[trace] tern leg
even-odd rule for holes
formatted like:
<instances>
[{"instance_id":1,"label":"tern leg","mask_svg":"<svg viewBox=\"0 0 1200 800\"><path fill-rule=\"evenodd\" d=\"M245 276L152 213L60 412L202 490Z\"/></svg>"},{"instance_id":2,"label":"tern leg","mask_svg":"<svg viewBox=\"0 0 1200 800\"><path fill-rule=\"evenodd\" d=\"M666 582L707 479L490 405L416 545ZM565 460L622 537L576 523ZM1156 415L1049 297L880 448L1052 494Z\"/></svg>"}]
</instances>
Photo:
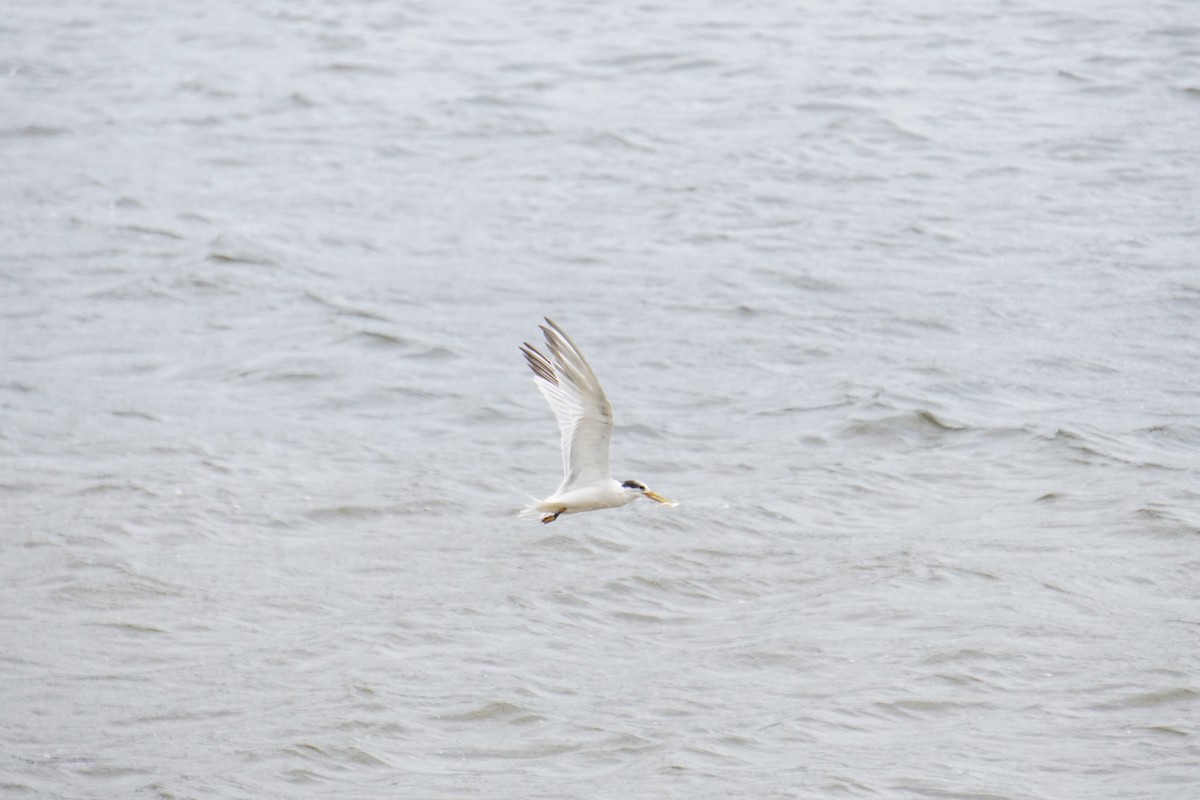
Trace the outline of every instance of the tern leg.
<instances>
[{"instance_id":1,"label":"tern leg","mask_svg":"<svg viewBox=\"0 0 1200 800\"><path fill-rule=\"evenodd\" d=\"M560 510L551 515L543 516L540 521L544 524L550 523L556 520L559 516L565 509L560 509Z\"/></svg>"}]
</instances>

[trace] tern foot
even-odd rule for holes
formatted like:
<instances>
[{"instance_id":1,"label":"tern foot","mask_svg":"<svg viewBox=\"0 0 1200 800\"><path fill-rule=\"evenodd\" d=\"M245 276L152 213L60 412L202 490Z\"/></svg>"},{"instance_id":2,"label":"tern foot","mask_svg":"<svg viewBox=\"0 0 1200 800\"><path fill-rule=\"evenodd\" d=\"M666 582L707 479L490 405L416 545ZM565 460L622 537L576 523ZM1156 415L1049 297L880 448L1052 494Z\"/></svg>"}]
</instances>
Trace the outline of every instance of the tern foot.
<instances>
[{"instance_id":1,"label":"tern foot","mask_svg":"<svg viewBox=\"0 0 1200 800\"><path fill-rule=\"evenodd\" d=\"M540 519L541 523L546 524L550 523L554 521L558 518L561 513L561 511L553 514L545 516Z\"/></svg>"}]
</instances>

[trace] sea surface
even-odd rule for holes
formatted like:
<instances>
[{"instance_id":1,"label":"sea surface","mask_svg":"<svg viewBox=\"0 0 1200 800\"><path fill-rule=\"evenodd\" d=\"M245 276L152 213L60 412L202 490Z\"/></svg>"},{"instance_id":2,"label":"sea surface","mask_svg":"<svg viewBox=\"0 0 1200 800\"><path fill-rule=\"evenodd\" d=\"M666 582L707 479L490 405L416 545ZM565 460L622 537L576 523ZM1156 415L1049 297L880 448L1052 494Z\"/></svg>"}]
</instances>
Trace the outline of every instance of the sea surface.
<instances>
[{"instance_id":1,"label":"sea surface","mask_svg":"<svg viewBox=\"0 0 1200 800\"><path fill-rule=\"evenodd\" d=\"M66 800L859 798L1156 800L1200 796L1200 3L1181 0L736 2L312 0L167 4L138 0L6 3L0 31L0 797ZM561 479L556 426L517 350L546 315L571 333L604 381L616 412L613 470L679 502L564 517L547 527L515 516L529 498L549 495Z\"/></svg>"}]
</instances>

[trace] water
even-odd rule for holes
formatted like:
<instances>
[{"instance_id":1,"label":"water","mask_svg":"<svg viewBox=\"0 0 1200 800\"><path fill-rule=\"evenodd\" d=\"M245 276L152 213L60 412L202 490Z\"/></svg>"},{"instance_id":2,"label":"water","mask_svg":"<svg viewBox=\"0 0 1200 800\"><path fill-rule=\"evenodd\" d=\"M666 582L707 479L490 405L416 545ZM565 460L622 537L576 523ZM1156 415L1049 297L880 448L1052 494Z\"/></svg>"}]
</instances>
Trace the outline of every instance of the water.
<instances>
[{"instance_id":1,"label":"water","mask_svg":"<svg viewBox=\"0 0 1200 800\"><path fill-rule=\"evenodd\" d=\"M1198 533L1200 420L1195 132L1200 121L1200 16L1188 2L796 4L211 3L195 8L73 1L7 8L0 47L0 254L0 785L4 798L662 798L1189 798L1200 793ZM590 357L616 406L615 476L638 479L682 504L674 510L643 503L541 526L514 518L528 495L547 495L559 482L554 425L516 350L545 313L562 323Z\"/></svg>"}]
</instances>

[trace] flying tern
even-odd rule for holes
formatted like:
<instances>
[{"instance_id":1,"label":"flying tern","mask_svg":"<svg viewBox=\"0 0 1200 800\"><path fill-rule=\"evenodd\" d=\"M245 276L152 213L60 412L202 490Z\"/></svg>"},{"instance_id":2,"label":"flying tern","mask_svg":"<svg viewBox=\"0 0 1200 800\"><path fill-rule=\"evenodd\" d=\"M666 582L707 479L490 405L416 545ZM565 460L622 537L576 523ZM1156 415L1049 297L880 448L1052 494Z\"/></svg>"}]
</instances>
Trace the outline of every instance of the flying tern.
<instances>
[{"instance_id":1,"label":"flying tern","mask_svg":"<svg viewBox=\"0 0 1200 800\"><path fill-rule=\"evenodd\" d=\"M634 480L616 481L610 476L609 451L613 421L612 408L598 379L579 349L567 334L549 318L545 318L546 325L541 326L549 357L527 342L520 348L534 375L535 383L547 401L557 420L560 430L564 477L558 489L546 499L532 503L523 510L522 516L541 515L543 525L552 522L562 515L623 506L642 496L669 506L677 504L651 491L642 482Z\"/></svg>"}]
</instances>

